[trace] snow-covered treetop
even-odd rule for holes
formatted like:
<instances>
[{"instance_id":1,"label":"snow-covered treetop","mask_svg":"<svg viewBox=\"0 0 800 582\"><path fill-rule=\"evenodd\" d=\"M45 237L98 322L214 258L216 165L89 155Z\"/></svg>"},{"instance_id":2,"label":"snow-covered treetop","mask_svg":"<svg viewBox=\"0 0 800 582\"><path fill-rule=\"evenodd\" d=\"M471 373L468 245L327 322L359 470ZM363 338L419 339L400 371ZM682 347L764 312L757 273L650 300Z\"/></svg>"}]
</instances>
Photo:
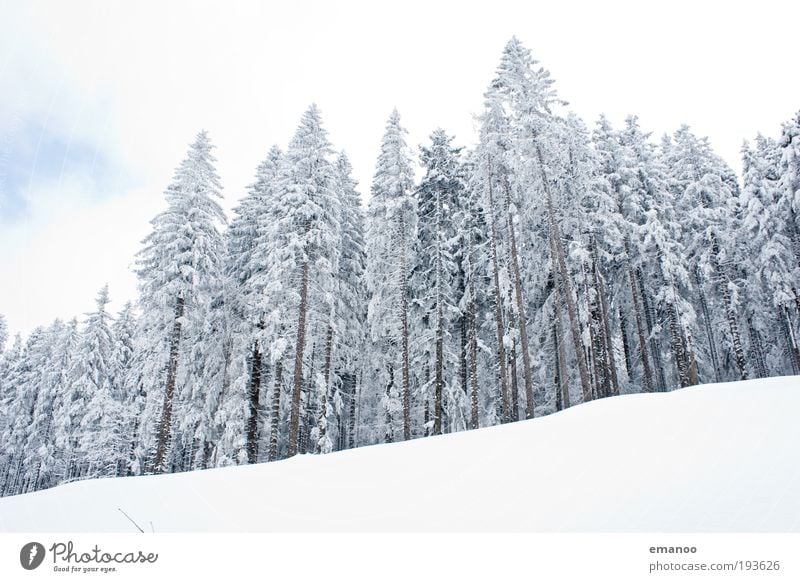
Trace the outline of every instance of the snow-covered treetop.
<instances>
[{"instance_id":1,"label":"snow-covered treetop","mask_svg":"<svg viewBox=\"0 0 800 582\"><path fill-rule=\"evenodd\" d=\"M143 304L167 306L173 304L178 296L190 303L206 294L219 278L222 264L222 241L218 227L227 221L218 200L222 197L220 180L214 167L215 158L211 152L213 147L206 131L201 131L189 148L187 156L176 170L173 180L164 193L169 206L151 221L154 230L143 240L145 246L139 253L137 273L139 277Z\"/></svg>"},{"instance_id":2,"label":"snow-covered treetop","mask_svg":"<svg viewBox=\"0 0 800 582\"><path fill-rule=\"evenodd\" d=\"M372 187L372 196L377 200L385 199L387 203L391 199L398 199L410 194L414 186L414 175L411 151L405 140L407 130L401 126L399 113L395 107L389 118L381 144L381 149L377 162Z\"/></svg>"},{"instance_id":3,"label":"snow-covered treetop","mask_svg":"<svg viewBox=\"0 0 800 582\"><path fill-rule=\"evenodd\" d=\"M532 53L516 37L512 37L505 47L495 76L485 94L487 108L491 101L499 101L509 108L507 113L516 115L521 119L529 115L552 115L552 107L556 105L566 105L567 103L559 98L554 86L554 81L550 76L550 72L542 67L536 67L538 61L533 58Z\"/></svg>"}]
</instances>

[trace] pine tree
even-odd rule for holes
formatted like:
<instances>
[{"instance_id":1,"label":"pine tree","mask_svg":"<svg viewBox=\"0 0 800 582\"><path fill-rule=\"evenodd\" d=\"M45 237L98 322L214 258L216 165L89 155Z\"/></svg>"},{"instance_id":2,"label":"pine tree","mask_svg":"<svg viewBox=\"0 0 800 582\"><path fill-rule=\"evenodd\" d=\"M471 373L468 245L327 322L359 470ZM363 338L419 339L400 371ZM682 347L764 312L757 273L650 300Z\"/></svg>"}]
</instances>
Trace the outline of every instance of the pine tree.
<instances>
[{"instance_id":1,"label":"pine tree","mask_svg":"<svg viewBox=\"0 0 800 582\"><path fill-rule=\"evenodd\" d=\"M456 225L457 209L464 194L465 186L459 159L460 149L451 145L452 139L440 128L431 133L431 146L421 148L421 161L426 173L417 191L418 224L416 245L419 258L412 276L412 294L425 329L414 335L416 342L424 345L417 350L433 358L422 365L433 370L433 378L424 387L433 386L433 434L442 434L443 420L446 410L452 425L460 417L465 420L465 394L455 382L456 378L447 372L458 369L459 357L453 332L461 315L457 293L459 285L459 268L456 257L458 251Z\"/></svg>"},{"instance_id":2,"label":"pine tree","mask_svg":"<svg viewBox=\"0 0 800 582\"><path fill-rule=\"evenodd\" d=\"M783 233L790 240L795 259L791 273L794 281L791 296L787 297L777 289L781 295L777 300L782 317L784 336L791 347L790 352L794 368L800 372L800 341L798 341L798 321L800 321L800 292L796 283L800 278L800 111L794 117L783 125L779 146L781 151L779 167L779 177L777 208L783 219ZM792 322L790 303L793 298L794 305L794 322Z\"/></svg>"},{"instance_id":3,"label":"pine tree","mask_svg":"<svg viewBox=\"0 0 800 582\"><path fill-rule=\"evenodd\" d=\"M676 199L676 209L684 218L683 243L697 283L699 299L704 316L707 338L717 380L728 366L716 356L717 342L713 330L716 326L713 318L717 312L724 314L722 328L736 369L735 376L741 379L747 379L746 353L740 330L738 308L740 283L734 268L733 246L731 238L738 229L738 186L730 170L719 157L714 154L706 138L700 139L693 135L686 125L677 130L666 153L672 180L672 189Z\"/></svg>"},{"instance_id":4,"label":"pine tree","mask_svg":"<svg viewBox=\"0 0 800 582\"><path fill-rule=\"evenodd\" d=\"M226 220L218 201L221 197L221 187L213 164L212 145L206 132L202 130L190 147L187 157L177 169L173 181L164 193L169 207L152 220L153 230L144 240L145 247L139 252L138 271L140 282L143 332L148 345L142 347L157 359L157 366L163 366L165 374L157 372L145 380L151 382L163 377L164 389L159 394L152 385L147 388L148 400L143 421L155 424L154 451L151 470L156 473L164 472L171 466L168 456L173 430L173 410L179 374L185 379L187 372L180 367L187 354L185 338L194 339L202 328L206 309L212 297L218 294L221 279L223 242L217 226ZM162 341L168 345L166 352L161 350Z\"/></svg>"},{"instance_id":5,"label":"pine tree","mask_svg":"<svg viewBox=\"0 0 800 582\"><path fill-rule=\"evenodd\" d=\"M263 387L267 380L265 376L268 351L272 338L266 329L265 306L262 298L267 281L258 275L267 267L263 259L269 252L271 242L263 217L270 216L272 207L275 203L278 177L282 161L282 153L277 146L272 146L265 160L257 168L256 179L237 208L227 233L227 253L228 275L233 284L231 300L237 323L236 343L235 351L247 350L246 365L240 366L243 377L232 380L234 389L225 402L226 410L223 431L238 430L238 425L246 423L246 453L249 464L257 462L259 453L260 417L259 413ZM239 401L240 385L246 382L246 420L237 418L245 403ZM226 457L236 458L237 453L219 451ZM227 436L223 442L231 440Z\"/></svg>"},{"instance_id":6,"label":"pine tree","mask_svg":"<svg viewBox=\"0 0 800 582\"><path fill-rule=\"evenodd\" d=\"M368 212L366 237L367 267L366 280L370 296L368 318L376 361L380 362L375 373L374 380L386 396L383 406L387 420L387 436L393 433L393 416L398 410L402 413L403 437L407 441L412 435L409 344L411 332L409 325L409 278L415 259L414 242L416 238L417 218L416 202L413 196L413 171L410 153L404 137L405 131L400 124L400 117L396 108L389 117L376 166ZM401 402L398 406L396 378L399 378Z\"/></svg>"},{"instance_id":7,"label":"pine tree","mask_svg":"<svg viewBox=\"0 0 800 582\"><path fill-rule=\"evenodd\" d=\"M0 355L0 496L10 493L8 484L15 453L14 449L5 445L10 442L13 435L12 429L14 420L12 409L16 404L16 391L23 360L23 345L21 336L17 333L11 346Z\"/></svg>"},{"instance_id":8,"label":"pine tree","mask_svg":"<svg viewBox=\"0 0 800 582\"><path fill-rule=\"evenodd\" d=\"M503 161L503 153L507 147L508 125L499 103L493 100L482 118L480 140L474 156L473 171L471 178L471 187L481 198L488 228L492 299L495 328L496 362L499 384L498 397L501 423L511 419L511 402L505 346L505 312L504 299L507 295L508 289L501 259L501 243L498 226L496 196L496 192L499 176L504 170Z\"/></svg>"},{"instance_id":9,"label":"pine tree","mask_svg":"<svg viewBox=\"0 0 800 582\"><path fill-rule=\"evenodd\" d=\"M366 266L365 233L364 217L357 188L357 182L351 177L352 167L346 155L343 151L338 157L335 164L338 193L341 201L341 225L342 239L339 265L337 301L336 311L338 324L335 337L336 342L334 364L334 371L336 391L334 401L349 404L346 413L339 409L340 429L339 448L346 448L355 437L356 409L356 395L361 368L364 360L366 313L366 290L364 278ZM342 420L346 415L347 421L346 427Z\"/></svg>"},{"instance_id":10,"label":"pine tree","mask_svg":"<svg viewBox=\"0 0 800 582\"><path fill-rule=\"evenodd\" d=\"M106 308L109 302L108 285L99 291L96 301L96 310L88 314L81 334L71 373L70 383L75 395L66 411L77 421L72 424L76 432L72 435L77 445L79 461L76 476L115 476L126 451L126 441L119 431L122 426L122 405L114 393L114 378L118 376L114 354L116 340L111 329L112 319Z\"/></svg>"},{"instance_id":11,"label":"pine tree","mask_svg":"<svg viewBox=\"0 0 800 582\"><path fill-rule=\"evenodd\" d=\"M6 473L3 491L3 495L24 493L33 490L35 474L31 469L38 464L30 447L36 446L39 433L35 424L40 420L44 420L48 417L39 417L38 413L42 410L40 395L41 378L49 360L49 340L47 331L41 326L32 331L26 341L20 357L11 373L11 384L13 392L9 401L7 425L1 441L6 465Z\"/></svg>"},{"instance_id":12,"label":"pine tree","mask_svg":"<svg viewBox=\"0 0 800 582\"><path fill-rule=\"evenodd\" d=\"M130 384L128 382L134 362L136 344L137 320L132 302L127 302L114 320L111 330L115 342L112 352L113 369L114 375L111 382L112 386L112 396L120 403L121 413L119 433L123 442L116 476L125 476L133 474L135 466L135 453L138 437L139 412L141 407L140 394L135 390L129 391Z\"/></svg>"},{"instance_id":13,"label":"pine tree","mask_svg":"<svg viewBox=\"0 0 800 582\"><path fill-rule=\"evenodd\" d=\"M286 237L285 253L273 268L288 273L300 273L296 289L296 332L294 344L294 361L287 455L294 456L298 451L301 415L301 400L304 389L304 357L306 353L309 310L313 293L317 293L329 312L333 311L335 290L334 279L337 272L341 241L339 201L335 191L335 179L331 160L332 150L327 137L327 132L322 128L319 110L313 104L305 113L287 151L279 178L278 204L283 208L283 216L279 218L273 228Z\"/></svg>"}]
</instances>

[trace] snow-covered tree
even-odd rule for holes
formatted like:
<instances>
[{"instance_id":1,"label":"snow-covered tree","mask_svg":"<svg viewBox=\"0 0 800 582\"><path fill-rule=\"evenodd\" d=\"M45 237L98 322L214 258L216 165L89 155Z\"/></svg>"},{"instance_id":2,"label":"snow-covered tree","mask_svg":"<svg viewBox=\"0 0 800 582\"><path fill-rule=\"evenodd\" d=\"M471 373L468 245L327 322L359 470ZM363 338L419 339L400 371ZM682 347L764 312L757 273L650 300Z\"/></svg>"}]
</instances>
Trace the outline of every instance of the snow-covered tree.
<instances>
[{"instance_id":1,"label":"snow-covered tree","mask_svg":"<svg viewBox=\"0 0 800 582\"><path fill-rule=\"evenodd\" d=\"M385 440L393 440L395 417L399 414L402 418L402 435L405 440L412 438L410 351L410 311L409 278L414 264L417 217L412 156L405 140L406 130L400 125L400 116L396 108L389 117L383 137L374 175L368 212L366 239L367 262L366 281L370 297L367 317L373 349L371 380L383 396L382 405L386 421Z\"/></svg>"},{"instance_id":2,"label":"snow-covered tree","mask_svg":"<svg viewBox=\"0 0 800 582\"><path fill-rule=\"evenodd\" d=\"M289 292L295 314L294 358L287 455L292 456L298 453L301 417L301 403L307 377L304 372L310 307L314 299L325 312L322 317L331 318L335 308L335 283L341 246L340 217L340 203L335 187L335 174L331 159L332 150L317 107L313 104L304 114L296 132L288 147L278 178L277 204L283 210L270 229L283 244L268 261L268 276L284 282L296 278L296 285ZM285 296L286 291L279 289L267 289L264 293Z\"/></svg>"},{"instance_id":3,"label":"snow-covered tree","mask_svg":"<svg viewBox=\"0 0 800 582\"><path fill-rule=\"evenodd\" d=\"M140 281L142 315L140 327L142 344L138 349L147 355L148 364L144 378L147 400L142 421L146 449L153 449L151 471L159 473L170 469L169 450L173 433L173 413L177 385L194 380L186 363L189 351L202 330L206 313L213 297L219 295L222 276L223 242L218 226L226 221L218 201L221 197L221 185L215 169L211 143L207 133L202 130L190 147L187 157L180 165L165 193L168 207L151 221L154 230L143 240L145 247L140 251L137 271ZM155 388L158 383L162 383L163 389Z\"/></svg>"},{"instance_id":4,"label":"snow-covered tree","mask_svg":"<svg viewBox=\"0 0 800 582\"><path fill-rule=\"evenodd\" d=\"M431 145L421 148L421 163L426 173L417 191L418 226L416 247L418 256L411 282L411 293L418 313L419 329L413 333L414 345L412 351L422 369L430 371L430 377L422 379L422 393L433 392L432 421L432 434L442 434L444 416L447 415L451 429L464 428L466 424L466 394L462 391L454 372L460 367L460 348L454 335L456 325L460 318L459 273L456 223L458 207L464 195L465 183L459 157L461 148L451 146L452 139L440 128L430 135Z\"/></svg>"}]
</instances>

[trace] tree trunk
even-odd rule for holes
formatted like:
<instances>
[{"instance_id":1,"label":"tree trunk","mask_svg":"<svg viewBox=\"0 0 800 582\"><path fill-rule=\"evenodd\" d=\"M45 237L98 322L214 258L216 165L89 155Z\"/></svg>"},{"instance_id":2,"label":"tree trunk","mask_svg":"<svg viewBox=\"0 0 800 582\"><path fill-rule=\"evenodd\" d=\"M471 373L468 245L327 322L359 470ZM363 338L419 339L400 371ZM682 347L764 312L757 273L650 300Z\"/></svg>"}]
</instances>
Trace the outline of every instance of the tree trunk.
<instances>
[{"instance_id":1,"label":"tree trunk","mask_svg":"<svg viewBox=\"0 0 800 582\"><path fill-rule=\"evenodd\" d=\"M610 379L610 390L613 395L619 395L619 383L613 345L609 312L607 303L605 283L602 275L598 266L597 255L595 251L593 260L595 275L595 280L600 302L601 317L604 339L604 346L606 358L606 364L608 367L608 376Z\"/></svg>"},{"instance_id":2,"label":"tree trunk","mask_svg":"<svg viewBox=\"0 0 800 582\"><path fill-rule=\"evenodd\" d=\"M470 283L470 301L468 309L468 319L469 331L468 335L469 351L469 367L471 398L471 407L470 428L475 429L479 428L479 406L478 383L478 373L477 358L478 354L477 343L477 338L476 307L473 297L473 291Z\"/></svg>"},{"instance_id":3,"label":"tree trunk","mask_svg":"<svg viewBox=\"0 0 800 582\"><path fill-rule=\"evenodd\" d=\"M407 237L405 221L401 219L401 237L402 235L400 268L401 284L400 288L401 298L402 356L402 396L403 418L403 434L406 441L411 440L411 404L409 358L409 338L407 277L408 273Z\"/></svg>"},{"instance_id":4,"label":"tree trunk","mask_svg":"<svg viewBox=\"0 0 800 582\"><path fill-rule=\"evenodd\" d=\"M167 452L170 442L172 423L173 401L176 383L180 344L181 340L182 318L184 314L185 301L183 297L179 296L176 302L175 315L173 321L173 328L170 338L170 349L164 400L162 409L162 413L157 435L157 446L153 466L154 474L164 473Z\"/></svg>"},{"instance_id":5,"label":"tree trunk","mask_svg":"<svg viewBox=\"0 0 800 582\"><path fill-rule=\"evenodd\" d=\"M599 327L600 323L599 318L599 311L597 303L591 291L597 292L595 288L590 289L588 282L588 276L585 263L581 263L584 286L584 293L588 323L587 327L589 335L589 340L587 348L587 360L592 380L592 390L593 398L605 397L604 390L606 371L603 365L603 359Z\"/></svg>"},{"instance_id":6,"label":"tree trunk","mask_svg":"<svg viewBox=\"0 0 800 582\"><path fill-rule=\"evenodd\" d=\"M555 298L554 303L554 321L556 336L558 374L559 380L559 388L562 393L562 405L564 410L570 407L569 380L566 368L566 351L564 343L564 335L561 320L561 312L563 308L563 294L561 290L561 282L555 272L553 273Z\"/></svg>"},{"instance_id":7,"label":"tree trunk","mask_svg":"<svg viewBox=\"0 0 800 582\"><path fill-rule=\"evenodd\" d=\"M270 426L270 439L269 460L274 461L278 459L279 447L280 419L280 406L282 391L282 375L283 369L282 362L278 360L275 366L275 379L273 389L271 413Z\"/></svg>"},{"instance_id":8,"label":"tree trunk","mask_svg":"<svg viewBox=\"0 0 800 582\"><path fill-rule=\"evenodd\" d=\"M468 353L468 318L462 315L459 319L460 339L460 381L462 390L465 396L469 396L469 376Z\"/></svg>"},{"instance_id":9,"label":"tree trunk","mask_svg":"<svg viewBox=\"0 0 800 582\"><path fill-rule=\"evenodd\" d=\"M249 392L249 416L247 426L247 449L248 463L253 464L257 462L258 458L258 438L259 434L258 427L258 419L260 392L262 369L262 355L257 342L254 343L251 361L251 368Z\"/></svg>"},{"instance_id":10,"label":"tree trunk","mask_svg":"<svg viewBox=\"0 0 800 582\"><path fill-rule=\"evenodd\" d=\"M685 387L689 386L688 368L688 364L683 346L683 340L678 321L676 308L670 301L666 308L673 358L675 362L680 386Z\"/></svg>"},{"instance_id":11,"label":"tree trunk","mask_svg":"<svg viewBox=\"0 0 800 582\"><path fill-rule=\"evenodd\" d=\"M650 349L651 365L655 375L654 380L655 388L659 391L665 391L666 387L666 381L661 360L661 354L657 340L654 333L655 324L657 317L645 285L642 270L638 267L635 271L637 283L645 319L645 327Z\"/></svg>"},{"instance_id":12,"label":"tree trunk","mask_svg":"<svg viewBox=\"0 0 800 582\"><path fill-rule=\"evenodd\" d=\"M513 337L511 348L509 352L509 361L508 366L511 378L511 421L516 422L519 420L519 402L518 379L516 355L517 345L517 339Z\"/></svg>"},{"instance_id":13,"label":"tree trunk","mask_svg":"<svg viewBox=\"0 0 800 582\"><path fill-rule=\"evenodd\" d=\"M513 272L514 291L517 314L517 323L519 331L523 364L523 376L525 385L526 403L526 419L534 418L534 394L533 379L530 360L526 312L523 297L521 277L513 218L509 208L507 215L507 221L510 239L511 255L511 264ZM509 199L509 186L505 184L506 198ZM514 413L518 421L518 409L515 404Z\"/></svg>"},{"instance_id":14,"label":"tree trunk","mask_svg":"<svg viewBox=\"0 0 800 582\"><path fill-rule=\"evenodd\" d=\"M653 392L653 379L648 350L646 334L643 318L641 302L639 296L634 271L630 263L630 244L626 238L625 245L625 250L627 257L627 267L629 283L632 299L634 306L634 315L643 369L643 380L644 384L643 389L644 392Z\"/></svg>"},{"instance_id":15,"label":"tree trunk","mask_svg":"<svg viewBox=\"0 0 800 582\"><path fill-rule=\"evenodd\" d=\"M332 363L333 335L333 326L329 325L326 336L325 351L325 359L323 367L324 385L324 392L322 396L321 409L318 415L318 439L314 446L318 454L324 452L320 444L327 435L327 421L328 407L331 390L330 378Z\"/></svg>"},{"instance_id":16,"label":"tree trunk","mask_svg":"<svg viewBox=\"0 0 800 582\"><path fill-rule=\"evenodd\" d=\"M750 339L751 357L755 373L758 378L763 378L767 376L766 358L765 358L761 336L757 329L753 326L752 319L748 324L748 334Z\"/></svg>"},{"instance_id":17,"label":"tree trunk","mask_svg":"<svg viewBox=\"0 0 800 582\"><path fill-rule=\"evenodd\" d=\"M717 353L716 344L711 320L707 302L703 288L703 283L700 276L699 267L695 266L694 273L698 291L699 301L703 315L710 356L714 370L715 378L715 382L721 382L721 370Z\"/></svg>"},{"instance_id":18,"label":"tree trunk","mask_svg":"<svg viewBox=\"0 0 800 582\"><path fill-rule=\"evenodd\" d=\"M627 332L625 320L621 309L618 309L619 322L620 326L620 333L622 344L626 375L629 383L632 375L632 366L631 355Z\"/></svg>"},{"instance_id":19,"label":"tree trunk","mask_svg":"<svg viewBox=\"0 0 800 582\"><path fill-rule=\"evenodd\" d=\"M735 308L732 301L731 293L729 288L730 280L726 271L719 261L719 247L716 235L712 233L711 238L712 256L718 282L721 288L724 307L730 333L732 346L736 363L739 370L739 376L742 381L748 379L748 375L745 351L742 344L737 315Z\"/></svg>"},{"instance_id":20,"label":"tree trunk","mask_svg":"<svg viewBox=\"0 0 800 582\"><path fill-rule=\"evenodd\" d=\"M435 351L434 398L434 417L433 434L438 435L442 434L443 401L443 346L444 340L443 335L443 310L441 301L437 299L437 321Z\"/></svg>"},{"instance_id":21,"label":"tree trunk","mask_svg":"<svg viewBox=\"0 0 800 582\"><path fill-rule=\"evenodd\" d=\"M559 270L561 279L573 343L573 347L575 351L584 402L591 400L591 385L589 377L588 366L580 332L576 301L574 296L572 279L567 267L565 257L561 243L560 232L556 220L555 211L549 190L549 186L545 186L548 192L549 234L551 249L556 268Z\"/></svg>"},{"instance_id":22,"label":"tree trunk","mask_svg":"<svg viewBox=\"0 0 800 582\"><path fill-rule=\"evenodd\" d=\"M385 410L385 419L386 425L385 442L390 443L394 442L393 420L389 406L387 406ZM386 387L386 394L387 400L391 400L391 392L394 385L394 367L389 363L388 368L389 380Z\"/></svg>"},{"instance_id":23,"label":"tree trunk","mask_svg":"<svg viewBox=\"0 0 800 582\"><path fill-rule=\"evenodd\" d=\"M356 444L356 418L358 407L357 399L358 397L358 388L357 375L353 373L347 376L349 381L348 383L351 388L349 392L350 396L350 402L348 420L347 448L355 448Z\"/></svg>"},{"instance_id":24,"label":"tree trunk","mask_svg":"<svg viewBox=\"0 0 800 582\"><path fill-rule=\"evenodd\" d=\"M553 346L555 363L554 368L555 368L554 375L554 387L556 411L560 411L563 409L560 373L559 348L559 344L556 326L554 322L552 329Z\"/></svg>"},{"instance_id":25,"label":"tree trunk","mask_svg":"<svg viewBox=\"0 0 800 582\"><path fill-rule=\"evenodd\" d=\"M508 422L510 418L510 403L506 364L506 359L504 343L504 321L502 307L502 296L499 278L499 269L497 247L497 238L494 214L492 187L492 180L490 176L488 184L488 203L490 227L490 243L492 258L493 281L495 300L495 316L498 350L498 355L497 359L499 371L501 402L501 422Z\"/></svg>"},{"instance_id":26,"label":"tree trunk","mask_svg":"<svg viewBox=\"0 0 800 582\"><path fill-rule=\"evenodd\" d=\"M799 345L790 319L788 307L784 305L781 310L782 311L781 316L782 325L787 341L787 347L794 374L800 373L800 345Z\"/></svg>"},{"instance_id":27,"label":"tree trunk","mask_svg":"<svg viewBox=\"0 0 800 582\"><path fill-rule=\"evenodd\" d=\"M582 343L578 318L576 301L573 295L573 285L571 275L567 267L564 251L562 246L560 229L557 221L553 197L545 169L544 157L541 148L537 145L537 153L542 182L546 195L548 216L550 245L554 261L561 275L574 347L579 370L579 374L584 401L591 401L591 387L587 363Z\"/></svg>"},{"instance_id":28,"label":"tree trunk","mask_svg":"<svg viewBox=\"0 0 800 582\"><path fill-rule=\"evenodd\" d=\"M309 263L307 259L303 265L301 279L300 298L295 356L293 386L289 430L287 456L291 457L296 455L298 451L298 443L300 419L300 408L303 385L303 360L306 338L306 322L308 303L309 275Z\"/></svg>"}]
</instances>

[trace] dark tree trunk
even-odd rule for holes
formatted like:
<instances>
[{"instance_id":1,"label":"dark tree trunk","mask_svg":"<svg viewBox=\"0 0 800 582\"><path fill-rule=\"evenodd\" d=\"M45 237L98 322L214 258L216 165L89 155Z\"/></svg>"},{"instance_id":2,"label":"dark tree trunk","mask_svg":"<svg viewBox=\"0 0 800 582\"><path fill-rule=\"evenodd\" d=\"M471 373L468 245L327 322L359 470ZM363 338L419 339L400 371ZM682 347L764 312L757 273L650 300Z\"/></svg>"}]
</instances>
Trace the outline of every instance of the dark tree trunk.
<instances>
[{"instance_id":1,"label":"dark tree trunk","mask_svg":"<svg viewBox=\"0 0 800 582\"><path fill-rule=\"evenodd\" d=\"M513 272L514 297L516 302L517 320L523 364L523 376L525 387L526 403L526 419L534 418L534 390L529 351L529 344L527 330L527 320L522 288L521 275L513 218L509 209L507 213L507 219L511 251L511 261ZM519 417L518 408L518 398L515 398L515 405L513 411L517 421ZM509 188L506 183L506 198L509 199Z\"/></svg>"},{"instance_id":2,"label":"dark tree trunk","mask_svg":"<svg viewBox=\"0 0 800 582\"><path fill-rule=\"evenodd\" d=\"M460 332L460 384L465 396L469 396L469 376L468 353L468 317L460 316L458 325Z\"/></svg>"},{"instance_id":3,"label":"dark tree trunk","mask_svg":"<svg viewBox=\"0 0 800 582\"><path fill-rule=\"evenodd\" d=\"M288 458L294 456L298 453L300 418L300 408L303 385L303 360L306 338L306 322L308 303L309 275L309 264L307 260L303 265L301 278L300 299L298 314L298 323L295 356L294 372L287 453Z\"/></svg>"},{"instance_id":4,"label":"dark tree trunk","mask_svg":"<svg viewBox=\"0 0 800 582\"><path fill-rule=\"evenodd\" d=\"M634 317L636 326L641 358L643 369L644 392L653 392L653 378L648 349L643 311L638 291L635 274L630 262L630 246L627 240L625 242L625 251L628 258L627 263L627 267L630 290L634 307Z\"/></svg>"},{"instance_id":5,"label":"dark tree trunk","mask_svg":"<svg viewBox=\"0 0 800 582\"><path fill-rule=\"evenodd\" d=\"M385 411L385 419L386 425L385 442L390 443L394 442L393 419L389 408L387 407ZM387 399L391 399L391 392L394 385L394 369L391 364L388 366L389 380L386 387L386 393Z\"/></svg>"},{"instance_id":6,"label":"dark tree trunk","mask_svg":"<svg viewBox=\"0 0 800 582\"><path fill-rule=\"evenodd\" d=\"M800 345L799 345L790 319L788 307L784 305L781 310L782 313L780 318L786 340L788 353L794 374L800 373Z\"/></svg>"},{"instance_id":7,"label":"dark tree trunk","mask_svg":"<svg viewBox=\"0 0 800 582\"><path fill-rule=\"evenodd\" d=\"M182 320L184 313L185 299L181 296L177 298L172 332L170 336L170 349L164 400L157 435L157 443L155 457L153 463L153 473L158 474L163 473L166 468L166 458L170 442L172 423L173 403L176 381L181 338Z\"/></svg>"},{"instance_id":8,"label":"dark tree trunk","mask_svg":"<svg viewBox=\"0 0 800 582\"><path fill-rule=\"evenodd\" d=\"M722 382L721 369L717 353L716 342L707 302L705 294L703 290L703 282L700 275L698 266L694 270L695 279L698 291L698 295L704 322L709 349L709 353L714 371L716 382Z\"/></svg>"},{"instance_id":9,"label":"dark tree trunk","mask_svg":"<svg viewBox=\"0 0 800 582\"><path fill-rule=\"evenodd\" d=\"M645 318L646 332L649 339L650 353L652 360L652 367L655 375L654 379L655 387L658 391L665 391L666 387L666 381L661 360L661 354L657 340L654 333L654 329L656 318L656 314L644 283L643 275L641 269L635 269L636 277Z\"/></svg>"},{"instance_id":10,"label":"dark tree trunk","mask_svg":"<svg viewBox=\"0 0 800 582\"><path fill-rule=\"evenodd\" d=\"M443 309L441 301L437 301L437 321L435 349L434 402L434 417L433 434L438 435L442 434L443 401L443 345L444 341L443 318Z\"/></svg>"},{"instance_id":11,"label":"dark tree trunk","mask_svg":"<svg viewBox=\"0 0 800 582\"><path fill-rule=\"evenodd\" d=\"M506 366L506 359L504 343L504 323L502 303L502 294L499 279L499 268L497 246L497 237L494 214L492 187L492 180L490 176L488 186L488 201L490 229L490 243L492 258L493 281L495 302L495 317L498 355L497 360L499 371L501 403L501 422L505 423L510 420L510 399Z\"/></svg>"},{"instance_id":12,"label":"dark tree trunk","mask_svg":"<svg viewBox=\"0 0 800 582\"><path fill-rule=\"evenodd\" d=\"M748 331L751 354L751 359L756 376L756 377L761 378L767 377L767 369L766 362L761 335L753 325L752 320L748 322Z\"/></svg>"},{"instance_id":13,"label":"dark tree trunk","mask_svg":"<svg viewBox=\"0 0 800 582\"><path fill-rule=\"evenodd\" d=\"M509 352L509 368L511 379L511 421L515 422L519 420L519 399L518 380L516 354L517 348L517 342L516 338L513 338L511 348Z\"/></svg>"},{"instance_id":14,"label":"dark tree trunk","mask_svg":"<svg viewBox=\"0 0 800 582\"><path fill-rule=\"evenodd\" d=\"M401 231L403 239L401 243L401 286L400 291L401 295L402 359L402 397L403 419L403 436L406 441L411 440L411 402L409 356L409 338L410 332L408 318L408 289L407 285L408 267L406 226L404 220L401 220Z\"/></svg>"},{"instance_id":15,"label":"dark tree trunk","mask_svg":"<svg viewBox=\"0 0 800 582\"><path fill-rule=\"evenodd\" d=\"M548 218L548 225L550 244L553 263L560 273L563 286L563 292L566 303L572 338L578 366L581 385L584 401L591 401L591 386L586 358L581 337L576 301L573 295L573 285L572 278L567 266L561 239L560 227L557 220L553 196L546 173L544 158L541 149L537 144L537 153L542 182L545 189Z\"/></svg>"},{"instance_id":16,"label":"dark tree trunk","mask_svg":"<svg viewBox=\"0 0 800 582\"><path fill-rule=\"evenodd\" d=\"M611 332L611 326L606 294L606 289L603 276L599 270L596 252L594 254L594 266L596 285L599 296L603 334L604 338L605 363L608 368L608 376L610 380L610 390L613 395L619 395L619 382Z\"/></svg>"},{"instance_id":17,"label":"dark tree trunk","mask_svg":"<svg viewBox=\"0 0 800 582\"><path fill-rule=\"evenodd\" d=\"M711 239L711 246L713 263L716 271L717 282L720 287L731 339L732 347L736 364L739 371L739 377L742 381L748 379L748 374L744 346L743 348L736 310L733 303L729 287L730 279L725 269L719 260L719 244L716 236L712 232Z\"/></svg>"},{"instance_id":18,"label":"dark tree trunk","mask_svg":"<svg viewBox=\"0 0 800 582\"><path fill-rule=\"evenodd\" d=\"M357 400L358 396L358 388L357 377L355 373L352 373L347 376L351 389L348 393L350 394L350 401L348 423L348 436L347 447L351 449L357 445L355 435L356 437L356 418L357 410L359 409Z\"/></svg>"},{"instance_id":19,"label":"dark tree trunk","mask_svg":"<svg viewBox=\"0 0 800 582\"><path fill-rule=\"evenodd\" d=\"M280 422L280 412L282 389L282 378L283 368L282 363L279 359L275 365L275 375L272 398L270 425L270 439L269 460L274 461L278 460L279 450Z\"/></svg>"},{"instance_id":20,"label":"dark tree trunk","mask_svg":"<svg viewBox=\"0 0 800 582\"><path fill-rule=\"evenodd\" d=\"M321 409L318 415L318 427L319 437L318 441L315 445L315 449L317 453L323 452L320 444L327 434L327 412L329 400L331 393L331 385L330 381L332 362L333 338L333 326L329 325L326 336L325 351L325 359L323 367L324 385L324 392L322 396Z\"/></svg>"},{"instance_id":21,"label":"dark tree trunk","mask_svg":"<svg viewBox=\"0 0 800 582\"><path fill-rule=\"evenodd\" d=\"M561 286L561 282L555 273L553 274L555 299L554 304L554 321L556 337L557 357L559 384L562 396L561 401L564 410L570 407L569 380L568 374L566 368L567 363L563 329L561 321L561 312L563 309L563 300Z\"/></svg>"},{"instance_id":22,"label":"dark tree trunk","mask_svg":"<svg viewBox=\"0 0 800 582\"><path fill-rule=\"evenodd\" d=\"M471 416L470 428L475 429L479 428L479 406L478 383L478 371L477 358L478 354L477 343L477 337L476 308L474 300L472 298L472 291L470 288L470 295L471 297L468 309L469 339L469 369L471 396Z\"/></svg>"},{"instance_id":23,"label":"dark tree trunk","mask_svg":"<svg viewBox=\"0 0 800 582\"><path fill-rule=\"evenodd\" d=\"M560 411L563 409L560 373L559 348L559 344L557 331L555 322L552 327L552 333L554 356L555 361L554 364L554 386L556 411Z\"/></svg>"},{"instance_id":24,"label":"dark tree trunk","mask_svg":"<svg viewBox=\"0 0 800 582\"><path fill-rule=\"evenodd\" d=\"M262 355L258 343L254 343L251 359L251 368L249 392L249 416L247 426L247 442L246 447L249 465L258 462L259 428L258 420L259 412L260 391L262 371Z\"/></svg>"},{"instance_id":25,"label":"dark tree trunk","mask_svg":"<svg viewBox=\"0 0 800 582\"><path fill-rule=\"evenodd\" d=\"M630 381L632 374L632 366L631 355L626 326L625 319L622 313L621 309L618 310L620 329L620 333L622 344L624 358L625 370L628 381Z\"/></svg>"}]
</instances>

